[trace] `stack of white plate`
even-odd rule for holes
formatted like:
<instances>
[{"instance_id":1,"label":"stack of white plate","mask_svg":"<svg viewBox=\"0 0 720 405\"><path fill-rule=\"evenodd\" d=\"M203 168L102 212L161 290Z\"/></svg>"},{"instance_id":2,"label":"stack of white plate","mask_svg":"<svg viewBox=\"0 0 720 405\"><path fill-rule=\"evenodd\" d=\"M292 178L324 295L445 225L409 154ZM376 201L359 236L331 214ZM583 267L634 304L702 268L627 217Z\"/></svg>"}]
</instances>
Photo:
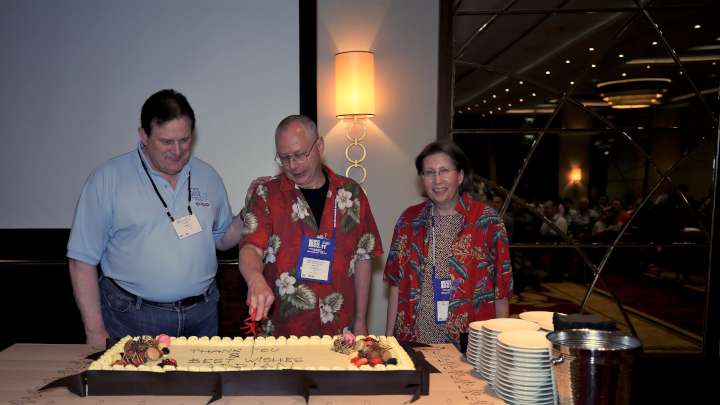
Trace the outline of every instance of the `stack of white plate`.
<instances>
[{"instance_id":1,"label":"stack of white plate","mask_svg":"<svg viewBox=\"0 0 720 405\"><path fill-rule=\"evenodd\" d=\"M475 370L479 372L481 359L480 359L482 344L482 325L488 321L476 321L469 324L469 328L468 343L465 356L468 362L472 365Z\"/></svg>"},{"instance_id":2,"label":"stack of white plate","mask_svg":"<svg viewBox=\"0 0 720 405\"><path fill-rule=\"evenodd\" d=\"M548 331L554 331L554 325L553 320L554 312L548 311L528 311L518 314L519 318L535 322L539 325L541 329Z\"/></svg>"},{"instance_id":3,"label":"stack of white plate","mask_svg":"<svg viewBox=\"0 0 720 405\"><path fill-rule=\"evenodd\" d=\"M499 397L509 404L514 405L552 405L555 401L555 392L552 377L550 358L551 343L546 337L546 332L536 331L515 330L501 333L497 338L496 349L496 372L494 384L494 388Z\"/></svg>"},{"instance_id":4,"label":"stack of white plate","mask_svg":"<svg viewBox=\"0 0 720 405\"><path fill-rule=\"evenodd\" d=\"M482 326L482 341L480 357L480 365L479 372L481 377L486 380L491 387L494 386L494 382L496 369L496 340L498 335L504 332L512 330L522 330L537 331L539 328L536 323L526 320L510 318L496 318L485 322Z\"/></svg>"}]
</instances>

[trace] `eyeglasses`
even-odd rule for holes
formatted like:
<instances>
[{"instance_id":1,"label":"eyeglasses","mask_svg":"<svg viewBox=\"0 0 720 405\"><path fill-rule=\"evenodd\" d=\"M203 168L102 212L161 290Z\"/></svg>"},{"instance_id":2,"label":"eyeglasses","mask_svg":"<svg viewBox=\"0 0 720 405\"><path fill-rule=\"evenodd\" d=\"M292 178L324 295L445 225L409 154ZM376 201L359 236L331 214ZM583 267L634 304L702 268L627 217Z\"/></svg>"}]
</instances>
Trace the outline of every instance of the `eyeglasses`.
<instances>
[{"instance_id":1,"label":"eyeglasses","mask_svg":"<svg viewBox=\"0 0 720 405\"><path fill-rule=\"evenodd\" d=\"M420 173L423 178L428 179L432 179L436 177L436 176L442 179L446 179L448 178L450 173L454 171L457 171L457 169L451 169L445 168L443 167L436 171L434 170L424 170Z\"/></svg>"},{"instance_id":2,"label":"eyeglasses","mask_svg":"<svg viewBox=\"0 0 720 405\"><path fill-rule=\"evenodd\" d=\"M302 164L306 162L308 158L320 137L317 137L308 150L305 152L284 156L276 155L275 159L276 163L282 166L289 166L292 160L293 161L298 164Z\"/></svg>"}]
</instances>

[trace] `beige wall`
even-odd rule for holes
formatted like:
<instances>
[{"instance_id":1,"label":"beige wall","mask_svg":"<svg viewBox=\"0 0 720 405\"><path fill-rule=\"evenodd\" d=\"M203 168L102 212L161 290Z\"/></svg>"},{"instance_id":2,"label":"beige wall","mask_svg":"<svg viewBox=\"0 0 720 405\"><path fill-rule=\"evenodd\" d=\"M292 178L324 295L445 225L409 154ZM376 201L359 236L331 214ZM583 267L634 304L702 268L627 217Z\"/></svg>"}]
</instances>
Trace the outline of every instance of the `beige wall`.
<instances>
[{"instance_id":1,"label":"beige wall","mask_svg":"<svg viewBox=\"0 0 720 405\"><path fill-rule=\"evenodd\" d=\"M356 50L375 52L376 117L371 120L365 144L368 154L365 164L369 174L365 186L382 239L384 252L388 251L394 224L400 213L408 206L421 201L417 186L413 160L424 145L436 139L438 24L438 0L380 0L359 2L347 0L318 0L318 127L326 142L325 160L336 172L344 174L346 166L344 152L346 145L343 128L335 117L334 55L338 52ZM383 333L387 303L385 286L382 280L383 258L374 268L369 315L370 333Z\"/></svg>"}]
</instances>

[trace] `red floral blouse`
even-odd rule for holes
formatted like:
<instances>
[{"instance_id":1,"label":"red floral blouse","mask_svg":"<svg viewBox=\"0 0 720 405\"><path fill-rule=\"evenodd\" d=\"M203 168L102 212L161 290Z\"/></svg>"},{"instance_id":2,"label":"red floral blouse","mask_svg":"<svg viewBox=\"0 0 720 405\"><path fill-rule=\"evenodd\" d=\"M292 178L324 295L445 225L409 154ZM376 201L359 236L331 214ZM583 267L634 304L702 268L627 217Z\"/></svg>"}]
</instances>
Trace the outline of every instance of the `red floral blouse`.
<instances>
[{"instance_id":1,"label":"red floral blouse","mask_svg":"<svg viewBox=\"0 0 720 405\"><path fill-rule=\"evenodd\" d=\"M308 203L297 186L282 173L265 183L258 186L248 201L245 217L245 235L239 247L250 244L264 250L264 276L269 286L274 289L276 299L269 316L269 321L263 325L264 334L278 336L340 335L345 327L352 327L355 313L355 292L353 278L356 262L382 255L382 243L366 196L360 186L352 180L334 173L329 168L324 166L330 184L319 229ZM331 239L333 235L333 210L336 205L336 241L332 267L331 284L324 284L302 280L296 272L302 235Z\"/></svg>"},{"instance_id":2,"label":"red floral blouse","mask_svg":"<svg viewBox=\"0 0 720 405\"><path fill-rule=\"evenodd\" d=\"M452 243L452 253L447 263L452 285L447 324L448 333L453 340L458 341L460 332L466 332L470 322L495 318L495 301L512 295L512 273L507 234L504 225L494 209L464 192L456 206L456 211L464 216L462 229ZM383 277L390 285L399 287L398 311L395 326L395 336L400 340L414 341L416 337L415 321L419 307L425 261L429 260L430 236L431 201L427 201L405 210L397 221Z\"/></svg>"}]
</instances>

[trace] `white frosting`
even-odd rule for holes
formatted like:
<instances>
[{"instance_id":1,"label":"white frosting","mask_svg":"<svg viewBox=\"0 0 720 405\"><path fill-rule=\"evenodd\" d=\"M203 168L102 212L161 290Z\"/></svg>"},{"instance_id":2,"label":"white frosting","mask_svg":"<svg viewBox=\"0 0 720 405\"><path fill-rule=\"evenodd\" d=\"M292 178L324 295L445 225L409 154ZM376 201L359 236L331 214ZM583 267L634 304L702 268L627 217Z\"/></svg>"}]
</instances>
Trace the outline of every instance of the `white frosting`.
<instances>
[{"instance_id":1,"label":"white frosting","mask_svg":"<svg viewBox=\"0 0 720 405\"><path fill-rule=\"evenodd\" d=\"M352 356L335 352L331 349L335 337L325 336L306 336L244 338L196 337L172 337L169 348L170 352L166 357L177 361L178 366L158 366L159 361L138 366L128 365L112 365L115 357L124 350L124 345L131 337L124 337L89 366L89 370L161 372L178 371L209 372L218 371L269 370L296 369L300 370L373 371L414 370L414 365L409 356L394 337L372 336L384 344L390 346L393 357L397 359L397 365L356 366L351 363ZM359 340L365 336L356 336Z\"/></svg>"}]
</instances>

